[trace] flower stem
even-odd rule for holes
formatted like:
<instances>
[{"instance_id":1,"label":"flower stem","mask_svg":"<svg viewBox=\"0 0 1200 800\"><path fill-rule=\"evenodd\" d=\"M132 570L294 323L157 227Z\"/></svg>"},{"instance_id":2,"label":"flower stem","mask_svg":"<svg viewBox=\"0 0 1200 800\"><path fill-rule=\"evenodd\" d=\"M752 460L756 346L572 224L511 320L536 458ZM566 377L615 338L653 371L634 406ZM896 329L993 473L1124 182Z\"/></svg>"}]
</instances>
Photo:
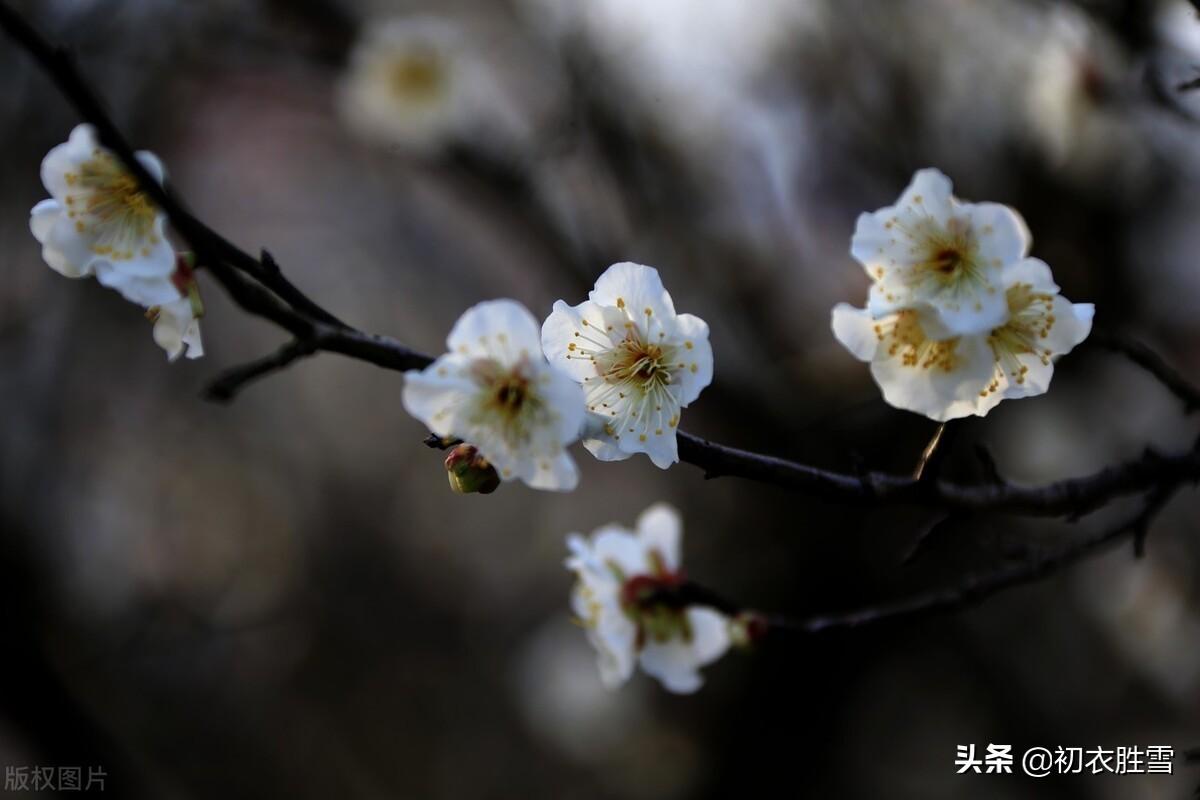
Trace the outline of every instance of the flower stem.
<instances>
[{"instance_id":1,"label":"flower stem","mask_svg":"<svg viewBox=\"0 0 1200 800\"><path fill-rule=\"evenodd\" d=\"M931 479L935 476L945 451L944 446L939 453L939 447L945 439L949 438L946 433L948 422L942 422L937 428L922 453L914 469L912 476L914 480L920 480L924 477Z\"/></svg>"}]
</instances>

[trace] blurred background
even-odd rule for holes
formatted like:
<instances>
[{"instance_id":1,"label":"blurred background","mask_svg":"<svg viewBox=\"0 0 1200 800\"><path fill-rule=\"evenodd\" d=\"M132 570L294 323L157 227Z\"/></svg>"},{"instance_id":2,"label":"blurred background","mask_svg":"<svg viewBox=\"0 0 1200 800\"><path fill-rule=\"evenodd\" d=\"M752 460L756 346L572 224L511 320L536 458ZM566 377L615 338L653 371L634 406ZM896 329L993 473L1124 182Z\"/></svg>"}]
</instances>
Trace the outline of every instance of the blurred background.
<instances>
[{"instance_id":1,"label":"blurred background","mask_svg":"<svg viewBox=\"0 0 1200 800\"><path fill-rule=\"evenodd\" d=\"M949 617L773 644L710 666L700 695L672 697L643 675L615 694L602 689L585 636L569 620L564 534L622 521L661 498L682 510L689 574L747 605L802 617L900 599L1042 551L1105 523L1106 512L1070 524L988 516L953 519L912 564L904 558L931 519L920 510L861 511L727 478L708 482L688 464L661 473L645 459L602 465L578 450L584 480L571 495L539 494L514 483L487 497L451 494L440 459L398 403L403 377L327 354L304 362L220 407L200 397L215 374L281 344L280 332L239 312L203 273L205 359L167 365L139 311L91 281L69 282L46 268L28 228L28 210L40 199L39 160L78 120L46 80L6 41L0 44L0 564L0 763L105 768L107 792L129 797L678 798L785 796L832 798L1187 798L1200 772L1177 761L1175 776L955 776L955 747L1200 745L1200 548L1195 491L1182 491L1158 520L1142 561L1125 548ZM884 405L867 372L830 335L830 307L864 299L867 279L847 253L856 214L892 203L918 167L942 168L961 197L1018 207L1068 298L1097 304L1097 327L1137 336L1194 379L1200 369L1200 95L1177 87L1200 76L1200 21L1184 0L894 0L413 0L27 0L13 4L48 34L69 45L136 145L156 151L194 212L248 251L267 246L293 280L341 318L436 354L461 310L483 299L512 296L544 316L558 297L577 303L607 264L625 259L657 266L678 307L711 323L717 378L683 421L690 432L832 468L911 469L934 424ZM953 478L980 480L971 445L985 443L1009 479L1036 482L1085 473L1153 446L1182 450L1196 434L1175 400L1130 364L1086 345L1060 363L1052 391L964 424L945 468Z\"/></svg>"}]
</instances>

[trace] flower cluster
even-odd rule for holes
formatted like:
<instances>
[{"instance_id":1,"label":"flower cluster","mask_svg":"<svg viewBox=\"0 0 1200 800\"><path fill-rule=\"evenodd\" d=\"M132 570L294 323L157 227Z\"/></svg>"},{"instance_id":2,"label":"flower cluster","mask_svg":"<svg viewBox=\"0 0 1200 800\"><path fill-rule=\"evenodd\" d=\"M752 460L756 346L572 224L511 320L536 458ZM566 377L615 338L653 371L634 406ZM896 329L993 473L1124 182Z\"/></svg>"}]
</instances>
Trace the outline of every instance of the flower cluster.
<instances>
[{"instance_id":1,"label":"flower cluster","mask_svg":"<svg viewBox=\"0 0 1200 800\"><path fill-rule=\"evenodd\" d=\"M112 152L100 146L90 124L75 127L67 142L52 149L42 162L41 179L51 198L38 203L31 211L30 228L42 248L43 258L50 267L67 278L81 278L94 275L99 282L147 309L146 316L154 322L153 337L173 361L185 352L190 359L202 356L198 319L204 313L189 257L175 252L165 236L165 214L155 206ZM152 153L140 152L136 156L151 176L161 183L165 174L161 163Z\"/></svg>"},{"instance_id":2,"label":"flower cluster","mask_svg":"<svg viewBox=\"0 0 1200 800\"><path fill-rule=\"evenodd\" d=\"M663 469L678 461L676 431L682 412L712 380L713 361L706 323L691 314L677 314L656 270L629 262L611 266L598 280L588 300L573 307L560 300L539 330L532 314L513 300L500 300L475 306L462 316L447 339L448 352L424 370L405 373L404 408L439 436L466 439L497 469L502 480L517 478L538 489L571 490L578 481L577 469L564 448L582 437L586 448L601 461L621 460L642 452Z\"/></svg>"},{"instance_id":3,"label":"flower cluster","mask_svg":"<svg viewBox=\"0 0 1200 800\"><path fill-rule=\"evenodd\" d=\"M599 528L588 538L573 533L567 538L570 555L565 563L578 579L572 595L573 612L587 631L588 639L597 651L601 679L609 689L618 687L630 678L637 664L666 688L677 693L693 693L703 684L698 669L722 656L734 641L729 618L710 608L671 602L671 593L684 584L680 553L681 523L678 513L666 504L656 504L639 515L635 532L614 524Z\"/></svg>"},{"instance_id":4,"label":"flower cluster","mask_svg":"<svg viewBox=\"0 0 1200 800\"><path fill-rule=\"evenodd\" d=\"M872 279L867 305L862 310L841 302L832 311L833 334L857 358L871 364L871 372L889 404L942 421L970 415L984 416L1003 399L1038 395L1048 390L1055 358L1070 351L1089 335L1094 309L1091 304L1074 304L1061 297L1046 263L1028 256L1030 237L1022 218L1012 209L996 203L966 203L952 196L950 179L934 168L918 171L896 205L859 216L850 251Z\"/></svg>"}]
</instances>

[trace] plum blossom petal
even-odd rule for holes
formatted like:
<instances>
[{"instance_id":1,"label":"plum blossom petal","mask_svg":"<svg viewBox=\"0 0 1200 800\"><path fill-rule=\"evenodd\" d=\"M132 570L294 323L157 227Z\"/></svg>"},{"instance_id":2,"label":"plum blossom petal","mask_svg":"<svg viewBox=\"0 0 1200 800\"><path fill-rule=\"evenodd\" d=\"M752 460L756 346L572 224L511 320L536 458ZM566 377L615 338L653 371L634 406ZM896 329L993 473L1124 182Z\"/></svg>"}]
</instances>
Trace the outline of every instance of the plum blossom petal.
<instances>
[{"instance_id":1,"label":"plum blossom petal","mask_svg":"<svg viewBox=\"0 0 1200 800\"><path fill-rule=\"evenodd\" d=\"M1003 275L1006 321L981 334L947 336L938 319L926 306L917 306L881 316L840 303L832 311L833 334L857 359L871 364L871 373L888 404L942 421L970 415L984 416L1002 400L1040 395L1048 390L1055 359L1071 350L1089 335L1094 308L1089 304L1074 304L1061 297L1047 265L1035 259L1025 259L1006 268Z\"/></svg>"},{"instance_id":2,"label":"plum blossom petal","mask_svg":"<svg viewBox=\"0 0 1200 800\"><path fill-rule=\"evenodd\" d=\"M994 374L994 363L982 337L960 337L938 341L929 338L923 325L925 313L911 308L877 319L866 309L857 309L843 303L833 309L833 330L836 337L857 359L871 363L871 373L888 403L895 407L920 413L939 421L986 412L981 406L985 391Z\"/></svg>"},{"instance_id":3,"label":"plum blossom petal","mask_svg":"<svg viewBox=\"0 0 1200 800\"><path fill-rule=\"evenodd\" d=\"M692 693L702 686L699 668L721 657L732 644L729 619L713 609L699 606L673 607L656 600L657 592L679 586L683 579L680 562L681 523L677 511L662 503L650 507L639 517L636 532L614 525L603 526L588 537L570 533L567 542L570 553L565 565L577 576L571 599L573 613L586 629L589 641L597 651L597 662L603 683L612 690L627 681L638 664L672 693Z\"/></svg>"},{"instance_id":4,"label":"plum blossom petal","mask_svg":"<svg viewBox=\"0 0 1200 800\"><path fill-rule=\"evenodd\" d=\"M584 387L588 417L584 445L598 460L621 460L635 453L645 453L657 467L666 468L678 461L676 433L682 409L694 402L712 379L713 361L708 326L696 316L677 313L656 269L627 262L612 265L598 280L587 300L573 307L559 300L541 328L541 346L551 365Z\"/></svg>"},{"instance_id":5,"label":"plum blossom petal","mask_svg":"<svg viewBox=\"0 0 1200 800\"><path fill-rule=\"evenodd\" d=\"M1026 256L1030 242L1027 226L1014 210L995 203L972 204L954 198L949 179L936 169L919 170L896 205L860 215L851 244L851 253L876 284L870 300L869 310L877 317L919 305L927 306L934 322L955 335L984 333L1002 323L1006 313L1001 280L1002 268Z\"/></svg>"},{"instance_id":6,"label":"plum blossom petal","mask_svg":"<svg viewBox=\"0 0 1200 800\"><path fill-rule=\"evenodd\" d=\"M70 277L79 277L96 271L99 263L105 263L111 272L144 278L167 277L175 271L175 253L165 236L166 218L139 186L137 180L110 151L100 146L92 126L84 124L74 128L67 142L52 149L42 162L41 178L55 205L51 206L44 201L34 208L30 224L34 235L43 245L43 254L51 268ZM142 152L136 155L153 177L161 182L164 172L160 161L150 153Z\"/></svg>"},{"instance_id":7,"label":"plum blossom petal","mask_svg":"<svg viewBox=\"0 0 1200 800\"><path fill-rule=\"evenodd\" d=\"M988 391L997 396L1014 399L1039 395L1047 392L1053 373L1055 360L1069 352L1090 334L1095 306L1084 303L1073 303L1061 296L1046 264L1036 259L1027 259L1011 266L1005 272L1005 295L1009 311L1008 322L989 333L987 340L995 361L995 375Z\"/></svg>"},{"instance_id":8,"label":"plum blossom petal","mask_svg":"<svg viewBox=\"0 0 1200 800\"><path fill-rule=\"evenodd\" d=\"M539 327L530 312L513 300L496 300L478 304L463 314L453 327L447 339L448 352L425 369L406 372L402 401L407 412L427 425L432 432L443 437L455 436L475 445L482 456L495 467L502 480L520 479L532 488L565 491L573 489L578 483L578 468L564 449L579 438L585 415L582 389L570 378L549 367L541 353Z\"/></svg>"},{"instance_id":9,"label":"plum blossom petal","mask_svg":"<svg viewBox=\"0 0 1200 800\"><path fill-rule=\"evenodd\" d=\"M639 653L639 664L646 673L656 678L670 691L683 694L693 693L703 686L699 668L720 658L731 646L729 620L723 615L709 608L695 607L687 609L686 615L688 636L674 638L661 642L651 639Z\"/></svg>"},{"instance_id":10,"label":"plum blossom petal","mask_svg":"<svg viewBox=\"0 0 1200 800\"><path fill-rule=\"evenodd\" d=\"M682 527L682 522L677 511L666 503L657 503L643 511L638 518L636 527L639 541L643 547L649 551L657 554L666 568L677 571L680 567Z\"/></svg>"},{"instance_id":11,"label":"plum blossom petal","mask_svg":"<svg viewBox=\"0 0 1200 800\"><path fill-rule=\"evenodd\" d=\"M191 359L200 358L204 353L200 335L199 322L191 298L184 297L175 301L151 308L148 313L154 321L153 336L156 343L167 352L169 361L176 361L182 354Z\"/></svg>"}]
</instances>

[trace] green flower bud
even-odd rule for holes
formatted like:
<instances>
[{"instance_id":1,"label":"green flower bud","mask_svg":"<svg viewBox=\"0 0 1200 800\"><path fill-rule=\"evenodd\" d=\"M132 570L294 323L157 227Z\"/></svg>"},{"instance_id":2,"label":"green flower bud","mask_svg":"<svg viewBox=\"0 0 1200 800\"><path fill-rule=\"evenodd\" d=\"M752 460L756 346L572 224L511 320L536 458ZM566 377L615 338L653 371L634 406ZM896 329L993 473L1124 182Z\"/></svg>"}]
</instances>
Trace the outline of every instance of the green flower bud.
<instances>
[{"instance_id":1,"label":"green flower bud","mask_svg":"<svg viewBox=\"0 0 1200 800\"><path fill-rule=\"evenodd\" d=\"M495 468L480 454L475 446L467 444L460 444L452 449L444 461L452 491L461 494L468 494L472 493L489 494L496 490L501 482Z\"/></svg>"}]
</instances>

